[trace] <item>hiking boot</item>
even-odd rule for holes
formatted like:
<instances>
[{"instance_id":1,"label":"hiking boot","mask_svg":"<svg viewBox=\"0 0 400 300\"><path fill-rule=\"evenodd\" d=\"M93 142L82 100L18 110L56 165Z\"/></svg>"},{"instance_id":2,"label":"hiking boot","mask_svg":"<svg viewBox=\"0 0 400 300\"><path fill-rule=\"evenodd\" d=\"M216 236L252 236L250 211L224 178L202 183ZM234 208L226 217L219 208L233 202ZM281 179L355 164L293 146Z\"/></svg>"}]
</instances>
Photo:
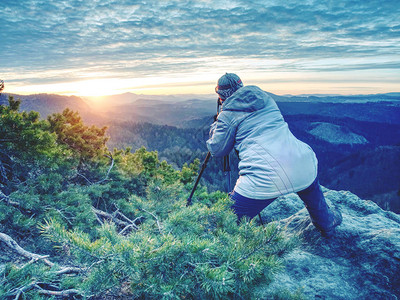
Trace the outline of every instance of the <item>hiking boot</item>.
<instances>
[{"instance_id":1,"label":"hiking boot","mask_svg":"<svg viewBox=\"0 0 400 300\"><path fill-rule=\"evenodd\" d=\"M335 208L330 208L330 209L332 213L333 220L332 222L327 229L320 229L320 231L322 236L327 238L331 237L335 234L335 230L337 226L339 226L342 222L343 217L342 216L341 212Z\"/></svg>"}]
</instances>

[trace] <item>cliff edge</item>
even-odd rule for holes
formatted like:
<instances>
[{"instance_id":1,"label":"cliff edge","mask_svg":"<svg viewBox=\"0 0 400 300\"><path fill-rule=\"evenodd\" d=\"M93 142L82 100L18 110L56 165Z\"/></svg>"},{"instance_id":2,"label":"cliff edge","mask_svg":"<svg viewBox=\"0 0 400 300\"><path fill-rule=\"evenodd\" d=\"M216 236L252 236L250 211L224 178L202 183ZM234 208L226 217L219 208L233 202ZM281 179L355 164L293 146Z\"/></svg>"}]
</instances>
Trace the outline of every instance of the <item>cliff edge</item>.
<instances>
[{"instance_id":1,"label":"cliff edge","mask_svg":"<svg viewBox=\"0 0 400 300\"><path fill-rule=\"evenodd\" d=\"M329 190L324 188L324 193L329 205L338 207L343 215L343 223L337 228L335 236L328 239L324 238L316 231L300 198L296 195L292 194L279 198L263 211L263 218L270 220L280 220L279 224L286 230L288 235L300 238L298 246L284 258L286 267L284 271L276 276L269 289L283 289L293 292L300 290L309 299L400 299L400 216L392 212L385 211L371 201L363 200L350 192Z\"/></svg>"}]
</instances>

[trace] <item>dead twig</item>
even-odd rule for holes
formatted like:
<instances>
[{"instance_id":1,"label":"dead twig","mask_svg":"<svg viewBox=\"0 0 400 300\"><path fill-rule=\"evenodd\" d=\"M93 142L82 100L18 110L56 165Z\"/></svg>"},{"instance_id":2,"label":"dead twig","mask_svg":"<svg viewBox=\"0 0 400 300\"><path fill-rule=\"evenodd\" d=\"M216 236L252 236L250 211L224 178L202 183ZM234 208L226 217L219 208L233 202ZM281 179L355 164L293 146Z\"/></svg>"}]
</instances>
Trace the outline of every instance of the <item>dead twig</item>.
<instances>
[{"instance_id":1,"label":"dead twig","mask_svg":"<svg viewBox=\"0 0 400 300\"><path fill-rule=\"evenodd\" d=\"M119 219L111 214L98 209L94 207L92 207L92 211L97 215L103 217L103 218L112 220L115 224L121 226L125 227L132 224L129 221L129 223L125 221Z\"/></svg>"},{"instance_id":2,"label":"dead twig","mask_svg":"<svg viewBox=\"0 0 400 300\"><path fill-rule=\"evenodd\" d=\"M62 290L48 290L41 287L40 285L44 285L44 284L44 283L38 282L31 282L31 283L22 287L18 288L15 289L9 292L6 296L14 296L15 294L15 300L16 300L20 299L21 295L26 292L33 289L37 289L39 294L51 296L68 297L74 295L82 295L82 292L78 290L74 289ZM51 288L58 288L52 285L51 285ZM47 284L45 284L47 286L50 286Z\"/></svg>"},{"instance_id":3,"label":"dead twig","mask_svg":"<svg viewBox=\"0 0 400 300\"><path fill-rule=\"evenodd\" d=\"M119 233L121 235L125 233L128 229L133 228L136 230L137 230L137 227L133 224L131 224L122 229Z\"/></svg>"},{"instance_id":4,"label":"dead twig","mask_svg":"<svg viewBox=\"0 0 400 300\"><path fill-rule=\"evenodd\" d=\"M105 177L99 181L93 182L87 178L87 177L82 174L78 172L77 171L77 175L81 177L87 181L90 185L95 184L100 184L108 180L109 175L111 171L114 166L115 161L114 160L111 153L108 154L110 155L103 155L106 157L110 159L111 160L110 167L109 167Z\"/></svg>"},{"instance_id":5,"label":"dead twig","mask_svg":"<svg viewBox=\"0 0 400 300\"><path fill-rule=\"evenodd\" d=\"M12 290L7 294L4 296L11 296L16 295L15 300L18 300L22 294L34 288L36 284L36 282L33 282L29 284L19 288L16 288Z\"/></svg>"},{"instance_id":6,"label":"dead twig","mask_svg":"<svg viewBox=\"0 0 400 300\"><path fill-rule=\"evenodd\" d=\"M36 286L34 287L39 289L39 294L51 296L68 297L72 295L81 295L81 293L79 290L73 289L59 291L55 291L47 290L43 289L36 285Z\"/></svg>"},{"instance_id":7,"label":"dead twig","mask_svg":"<svg viewBox=\"0 0 400 300\"><path fill-rule=\"evenodd\" d=\"M159 221L158 217L154 214L142 208L140 209L143 210L145 212L146 212L152 216L156 221L156 223L158 227L160 234L163 234L163 232L161 224Z\"/></svg>"},{"instance_id":8,"label":"dead twig","mask_svg":"<svg viewBox=\"0 0 400 300\"><path fill-rule=\"evenodd\" d=\"M139 231L139 227L134 222L143 217L139 217L134 220L129 219L129 218L119 211L118 210L111 214L93 207L92 208L93 211L96 215L97 220L102 224L104 224L103 223L99 217L99 216L103 218L108 219L112 221L117 225L123 227L123 229L118 233L121 234L125 232L129 229L132 228ZM122 218L123 220L119 219ZM119 216L120 218L117 217Z\"/></svg>"},{"instance_id":9,"label":"dead twig","mask_svg":"<svg viewBox=\"0 0 400 300\"><path fill-rule=\"evenodd\" d=\"M5 195L1 190L0 192L0 200L1 200L7 204L13 206L17 208L21 208L21 206L19 202L13 201L9 199L9 196Z\"/></svg>"},{"instance_id":10,"label":"dead twig","mask_svg":"<svg viewBox=\"0 0 400 300\"><path fill-rule=\"evenodd\" d=\"M81 177L87 181L90 185L94 183L91 181L86 177L82 174L78 172L77 171L77 175Z\"/></svg>"},{"instance_id":11,"label":"dead twig","mask_svg":"<svg viewBox=\"0 0 400 300\"><path fill-rule=\"evenodd\" d=\"M109 168L104 179L101 180L96 182L96 184L102 183L103 182L109 179L108 178L108 177L114 165L114 161L113 157L111 153L108 154L110 155L103 155L106 157L110 159L111 161L110 167Z\"/></svg>"},{"instance_id":12,"label":"dead twig","mask_svg":"<svg viewBox=\"0 0 400 300\"><path fill-rule=\"evenodd\" d=\"M58 271L54 272L58 275L68 274L72 274L81 273L88 270L87 268L73 267L64 267Z\"/></svg>"}]
</instances>

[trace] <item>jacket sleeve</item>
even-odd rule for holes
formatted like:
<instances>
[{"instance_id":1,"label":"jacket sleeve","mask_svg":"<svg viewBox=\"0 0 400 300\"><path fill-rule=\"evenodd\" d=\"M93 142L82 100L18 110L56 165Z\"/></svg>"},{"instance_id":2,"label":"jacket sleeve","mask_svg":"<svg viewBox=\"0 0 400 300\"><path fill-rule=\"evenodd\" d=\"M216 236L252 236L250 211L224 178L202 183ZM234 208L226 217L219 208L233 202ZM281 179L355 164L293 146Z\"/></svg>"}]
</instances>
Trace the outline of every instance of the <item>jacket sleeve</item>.
<instances>
[{"instance_id":1,"label":"jacket sleeve","mask_svg":"<svg viewBox=\"0 0 400 300\"><path fill-rule=\"evenodd\" d=\"M233 148L234 145L236 128L230 121L229 119L224 116L220 115L216 122L211 125L210 133L210 137L206 142L208 150L210 151L213 156L220 157L224 156L229 154Z\"/></svg>"}]
</instances>

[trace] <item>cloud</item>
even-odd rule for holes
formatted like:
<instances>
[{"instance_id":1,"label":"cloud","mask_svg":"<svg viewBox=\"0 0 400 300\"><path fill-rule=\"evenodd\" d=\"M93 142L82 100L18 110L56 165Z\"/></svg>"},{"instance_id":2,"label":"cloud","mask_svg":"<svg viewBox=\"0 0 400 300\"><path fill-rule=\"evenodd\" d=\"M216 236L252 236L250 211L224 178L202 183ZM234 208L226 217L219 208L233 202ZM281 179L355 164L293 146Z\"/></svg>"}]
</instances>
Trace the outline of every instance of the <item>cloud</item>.
<instances>
[{"instance_id":1,"label":"cloud","mask_svg":"<svg viewBox=\"0 0 400 300\"><path fill-rule=\"evenodd\" d=\"M382 66L386 68L398 68L400 53L398 45L400 41L400 4L397 0L389 1L320 1L316 0L296 1L235 0L231 1L195 1L161 0L137 1L99 0L50 1L44 0L2 0L0 11L0 34L1 48L0 65L5 69L32 72L51 70L69 70L61 74L72 78L96 73L142 76L172 72L184 72L202 70L205 58L214 57L217 67L220 61L247 59L279 59L285 65L287 60L301 60L304 64L298 64L297 68L307 70L307 63L315 59L354 58L373 58L389 55L396 60L391 64L385 61ZM371 67L376 70L381 62L371 62L367 64L362 64L361 68ZM358 65L350 64L349 68L354 68ZM51 80L59 80L57 76Z\"/></svg>"}]
</instances>

